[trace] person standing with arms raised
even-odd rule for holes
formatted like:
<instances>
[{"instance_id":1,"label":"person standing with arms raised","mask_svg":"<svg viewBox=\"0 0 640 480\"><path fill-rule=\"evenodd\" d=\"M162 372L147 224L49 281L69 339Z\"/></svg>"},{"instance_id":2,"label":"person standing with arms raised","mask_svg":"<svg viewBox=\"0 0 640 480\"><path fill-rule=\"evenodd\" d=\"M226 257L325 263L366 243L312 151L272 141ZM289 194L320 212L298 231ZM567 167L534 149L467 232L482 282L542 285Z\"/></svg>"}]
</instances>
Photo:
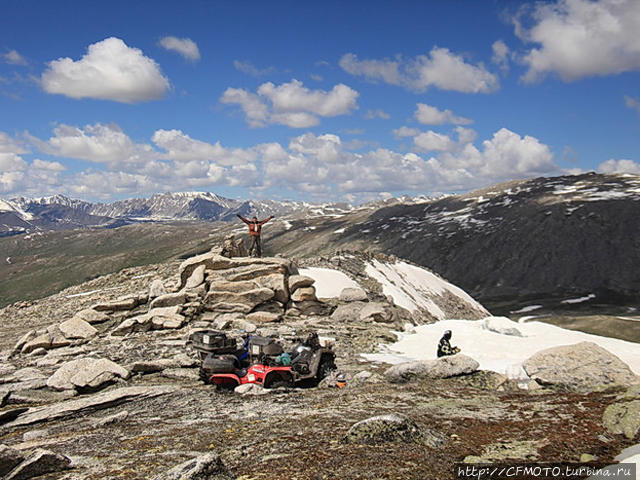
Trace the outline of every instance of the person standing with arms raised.
<instances>
[{"instance_id":1,"label":"person standing with arms raised","mask_svg":"<svg viewBox=\"0 0 640 480\"><path fill-rule=\"evenodd\" d=\"M260 222L255 215L250 221L237 213L238 218L248 225L249 229L250 244L248 252L249 252L249 256L252 256L255 248L257 256L260 257L262 256L261 238L261 230L262 226L275 217L272 215L265 219Z\"/></svg>"}]
</instances>

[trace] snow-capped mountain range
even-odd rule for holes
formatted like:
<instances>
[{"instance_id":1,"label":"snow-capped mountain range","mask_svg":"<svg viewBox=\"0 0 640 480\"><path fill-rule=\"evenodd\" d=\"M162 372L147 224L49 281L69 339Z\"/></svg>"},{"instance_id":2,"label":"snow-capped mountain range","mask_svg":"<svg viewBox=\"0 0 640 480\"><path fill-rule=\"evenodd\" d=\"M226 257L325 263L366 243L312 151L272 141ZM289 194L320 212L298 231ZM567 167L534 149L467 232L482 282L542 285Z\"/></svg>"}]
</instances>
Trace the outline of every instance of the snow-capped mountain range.
<instances>
[{"instance_id":1,"label":"snow-capped mountain range","mask_svg":"<svg viewBox=\"0 0 640 480\"><path fill-rule=\"evenodd\" d=\"M244 216L255 215L261 218L271 215L295 218L301 216L307 217L342 214L352 211L354 207L348 203L314 204L304 202L264 200L256 201L231 199L209 192L180 192L159 194L147 198L134 198L108 203L93 203L69 198L63 195L36 198L20 197L0 201L0 236L5 236L38 231L100 226L107 227L116 227L127 223L157 221L177 221L181 220L202 221L218 221L235 220L235 215L240 214ZM388 199L375 203L380 206L398 203L420 203L429 200L429 197L403 197L399 199Z\"/></svg>"}]
</instances>

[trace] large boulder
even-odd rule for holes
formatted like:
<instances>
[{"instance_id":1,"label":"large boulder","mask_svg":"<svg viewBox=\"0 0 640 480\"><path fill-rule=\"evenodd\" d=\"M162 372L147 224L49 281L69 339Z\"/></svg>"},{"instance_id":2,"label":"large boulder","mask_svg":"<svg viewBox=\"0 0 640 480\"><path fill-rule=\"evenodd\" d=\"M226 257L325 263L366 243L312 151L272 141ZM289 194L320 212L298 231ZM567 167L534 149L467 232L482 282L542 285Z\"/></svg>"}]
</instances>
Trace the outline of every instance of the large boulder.
<instances>
[{"instance_id":1,"label":"large boulder","mask_svg":"<svg viewBox=\"0 0 640 480\"><path fill-rule=\"evenodd\" d=\"M204 254L192 257L183 261L179 268L180 282L179 290L185 287L188 280L196 269L202 265L209 270L216 270L229 268L233 265L233 261L216 253L210 252Z\"/></svg>"},{"instance_id":2,"label":"large boulder","mask_svg":"<svg viewBox=\"0 0 640 480\"><path fill-rule=\"evenodd\" d=\"M566 391L589 392L602 390L615 385L629 385L639 383L640 378L632 372L628 365L623 362L616 356L605 349L592 342L582 342L578 344L554 347L538 352L524 362L523 367L527 374L539 384Z\"/></svg>"},{"instance_id":3,"label":"large boulder","mask_svg":"<svg viewBox=\"0 0 640 480\"><path fill-rule=\"evenodd\" d=\"M289 288L290 292L293 292L299 288L309 287L313 285L316 281L312 278L304 275L291 275L288 279Z\"/></svg>"},{"instance_id":4,"label":"large boulder","mask_svg":"<svg viewBox=\"0 0 640 480\"><path fill-rule=\"evenodd\" d=\"M252 263L247 265L241 265L228 270L221 273L226 280L235 282L236 281L241 281L257 279L264 276L275 274L287 274L287 268L283 265L279 263Z\"/></svg>"},{"instance_id":5,"label":"large boulder","mask_svg":"<svg viewBox=\"0 0 640 480\"><path fill-rule=\"evenodd\" d=\"M444 437L440 434L427 430L423 432L413 420L403 415L395 414L382 415L371 417L356 423L349 430L343 439L344 443L352 443L373 445L388 442L400 442L405 443L424 442L432 447L438 447L444 443Z\"/></svg>"},{"instance_id":6,"label":"large boulder","mask_svg":"<svg viewBox=\"0 0 640 480\"><path fill-rule=\"evenodd\" d=\"M205 298L205 306L207 306L219 303L236 304L241 304L249 307L249 311L258 305L274 298L275 294L274 291L269 288L260 287L241 292L229 292L219 291L209 292Z\"/></svg>"},{"instance_id":7,"label":"large boulder","mask_svg":"<svg viewBox=\"0 0 640 480\"><path fill-rule=\"evenodd\" d=\"M181 305L187 302L187 296L186 292L182 291L181 292L171 293L166 294L158 297L153 300L150 305L150 309L157 308L168 307Z\"/></svg>"},{"instance_id":8,"label":"large boulder","mask_svg":"<svg viewBox=\"0 0 640 480\"><path fill-rule=\"evenodd\" d=\"M78 311L73 317L84 321L90 324L102 323L107 321L111 318L106 313L97 311L92 308L88 308Z\"/></svg>"},{"instance_id":9,"label":"large boulder","mask_svg":"<svg viewBox=\"0 0 640 480\"><path fill-rule=\"evenodd\" d=\"M403 363L393 366L385 371L385 375L388 381L392 383L406 383L414 380L448 378L473 373L478 369L479 363L473 359L463 354L458 354L450 356L446 356L433 360L422 360Z\"/></svg>"},{"instance_id":10,"label":"large boulder","mask_svg":"<svg viewBox=\"0 0 640 480\"><path fill-rule=\"evenodd\" d=\"M198 457L194 458L178 465L167 471L156 476L153 480L231 480L233 477L229 473L218 454L212 453L208 453Z\"/></svg>"},{"instance_id":11,"label":"large boulder","mask_svg":"<svg viewBox=\"0 0 640 480\"><path fill-rule=\"evenodd\" d=\"M97 334L98 330L87 322L76 316L75 316L70 319L60 324L58 327L62 334L67 339L87 339L91 338Z\"/></svg>"},{"instance_id":12,"label":"large boulder","mask_svg":"<svg viewBox=\"0 0 640 480\"><path fill-rule=\"evenodd\" d=\"M205 278L204 273L207 265L202 264L195 268L190 276L186 281L185 288L190 289L195 288L199 286L203 283Z\"/></svg>"},{"instance_id":13,"label":"large boulder","mask_svg":"<svg viewBox=\"0 0 640 480\"><path fill-rule=\"evenodd\" d=\"M233 282L218 278L213 278L215 279L211 279L209 288L210 292L227 292L240 293L245 291L252 290L259 287L258 283L253 280L239 281Z\"/></svg>"},{"instance_id":14,"label":"large boulder","mask_svg":"<svg viewBox=\"0 0 640 480\"><path fill-rule=\"evenodd\" d=\"M347 287L342 290L339 296L339 300L344 302L363 301L367 301L368 297L366 291L361 288L355 287Z\"/></svg>"},{"instance_id":15,"label":"large boulder","mask_svg":"<svg viewBox=\"0 0 640 480\"><path fill-rule=\"evenodd\" d=\"M275 292L274 299L285 304L289 301L289 288L286 275L281 274L272 274L256 278L256 282L260 287L269 288Z\"/></svg>"},{"instance_id":16,"label":"large boulder","mask_svg":"<svg viewBox=\"0 0 640 480\"><path fill-rule=\"evenodd\" d=\"M43 449L37 449L27 457L14 469L5 477L5 480L24 480L44 475L50 473L58 472L72 468L72 462L68 457Z\"/></svg>"},{"instance_id":17,"label":"large boulder","mask_svg":"<svg viewBox=\"0 0 640 480\"><path fill-rule=\"evenodd\" d=\"M97 311L108 312L127 311L132 310L139 305L139 299L135 297L129 297L127 298L119 299L94 305L92 308Z\"/></svg>"},{"instance_id":18,"label":"large boulder","mask_svg":"<svg viewBox=\"0 0 640 480\"><path fill-rule=\"evenodd\" d=\"M393 313L389 305L378 302L372 302L365 305L359 312L359 320L367 322L392 323L394 320Z\"/></svg>"},{"instance_id":19,"label":"large boulder","mask_svg":"<svg viewBox=\"0 0 640 480\"><path fill-rule=\"evenodd\" d=\"M178 305L175 306L154 308L150 309L148 313L125 319L110 333L115 336L120 336L136 332L146 332L152 330L175 329L181 328L186 322L186 318L179 313L182 308Z\"/></svg>"},{"instance_id":20,"label":"large boulder","mask_svg":"<svg viewBox=\"0 0 640 480\"><path fill-rule=\"evenodd\" d=\"M360 312L366 303L358 301L354 301L347 304L338 305L331 315L331 319L337 322L353 322L359 320L360 316Z\"/></svg>"},{"instance_id":21,"label":"large boulder","mask_svg":"<svg viewBox=\"0 0 640 480\"><path fill-rule=\"evenodd\" d=\"M56 390L95 390L112 382L119 378L125 379L129 378L130 374L128 370L107 359L82 358L64 363L47 381L47 386Z\"/></svg>"},{"instance_id":22,"label":"large boulder","mask_svg":"<svg viewBox=\"0 0 640 480\"><path fill-rule=\"evenodd\" d=\"M52 338L48 332L44 332L31 339L24 344L21 350L21 354L26 354L30 353L35 350L41 348L48 349L52 348Z\"/></svg>"},{"instance_id":23,"label":"large boulder","mask_svg":"<svg viewBox=\"0 0 640 480\"><path fill-rule=\"evenodd\" d=\"M608 431L614 434L623 434L629 439L633 439L640 430L640 399L628 402L621 402L612 404L607 407L603 415L603 424Z\"/></svg>"},{"instance_id":24,"label":"large boulder","mask_svg":"<svg viewBox=\"0 0 640 480\"><path fill-rule=\"evenodd\" d=\"M315 286L310 286L308 287L300 287L295 290L291 296L291 298L294 302L317 301Z\"/></svg>"}]
</instances>

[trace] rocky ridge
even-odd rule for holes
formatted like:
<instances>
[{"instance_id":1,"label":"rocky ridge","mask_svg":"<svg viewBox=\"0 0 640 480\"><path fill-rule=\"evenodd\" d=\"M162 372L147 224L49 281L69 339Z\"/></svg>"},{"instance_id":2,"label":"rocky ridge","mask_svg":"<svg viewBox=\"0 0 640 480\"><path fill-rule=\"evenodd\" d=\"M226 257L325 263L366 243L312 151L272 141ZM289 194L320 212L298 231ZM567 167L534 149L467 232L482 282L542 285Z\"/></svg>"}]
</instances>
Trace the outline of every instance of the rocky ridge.
<instances>
[{"instance_id":1,"label":"rocky ridge","mask_svg":"<svg viewBox=\"0 0 640 480\"><path fill-rule=\"evenodd\" d=\"M509 438L513 458L534 458L572 461L587 452L608 461L633 433L632 420L610 421L611 432L600 421L607 407L624 404L623 414L632 417L636 391L623 385L635 381L627 377L611 383L609 391L554 393L546 376L540 389L524 391L504 377L478 370L478 363L464 355L388 368L364 362L358 354L377 350L379 344L394 342L395 332L432 319L426 312L413 313L395 304L362 266L372 258L340 254L315 263L348 273L362 288L344 289L336 298L317 298L314 278L299 275L299 265L287 258L226 258L217 250L176 263L130 269L31 304L15 304L0 311L4 329L12 322L15 345L0 352L4 361L0 374L0 451L21 451L21 460L8 471L16 478L32 478L21 465L37 451L42 458L58 455L61 459L45 478L70 480L106 478L196 478L204 472L215 478L253 478L258 467L262 478L313 478L319 471L328 478L339 468L342 478L360 478L358 472L369 471L378 476L452 478L452 463L495 451L492 446ZM199 382L197 355L185 345L191 331L214 327L236 337L247 331L272 336L287 346L312 331L335 338L338 367L348 376L348 388L336 389L330 377L320 388L263 390L259 387L226 396ZM472 318L482 318L483 312L458 307ZM401 452L389 453L388 445L402 445ZM568 423L574 425L571 439L564 434ZM393 264L398 260L380 256L377 261ZM621 390L627 395L623 400L615 397ZM37 449L54 449L45 455ZM552 449L562 441L563 450Z\"/></svg>"}]
</instances>

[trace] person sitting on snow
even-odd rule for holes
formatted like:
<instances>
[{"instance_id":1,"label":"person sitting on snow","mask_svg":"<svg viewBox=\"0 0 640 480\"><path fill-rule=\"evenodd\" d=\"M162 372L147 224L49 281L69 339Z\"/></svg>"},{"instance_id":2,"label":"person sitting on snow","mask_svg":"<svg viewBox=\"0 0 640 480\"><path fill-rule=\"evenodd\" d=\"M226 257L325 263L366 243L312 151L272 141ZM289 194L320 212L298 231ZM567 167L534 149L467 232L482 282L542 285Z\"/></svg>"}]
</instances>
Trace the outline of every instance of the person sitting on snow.
<instances>
[{"instance_id":1,"label":"person sitting on snow","mask_svg":"<svg viewBox=\"0 0 640 480\"><path fill-rule=\"evenodd\" d=\"M438 346L437 353L437 357L440 357L450 355L454 355L460 352L460 348L451 346L450 341L452 334L450 330L444 332L443 336L440 340Z\"/></svg>"}]
</instances>

